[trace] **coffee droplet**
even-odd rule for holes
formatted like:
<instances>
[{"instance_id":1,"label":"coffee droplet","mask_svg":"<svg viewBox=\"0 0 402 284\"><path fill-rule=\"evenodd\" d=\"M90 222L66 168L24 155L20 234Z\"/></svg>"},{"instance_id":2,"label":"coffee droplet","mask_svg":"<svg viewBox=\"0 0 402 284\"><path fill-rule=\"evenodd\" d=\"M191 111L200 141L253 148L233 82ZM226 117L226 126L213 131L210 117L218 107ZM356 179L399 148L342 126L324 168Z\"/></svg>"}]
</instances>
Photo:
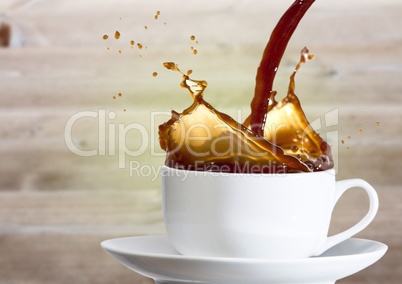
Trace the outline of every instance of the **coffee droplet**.
<instances>
[{"instance_id":1,"label":"coffee droplet","mask_svg":"<svg viewBox=\"0 0 402 284\"><path fill-rule=\"evenodd\" d=\"M156 21L158 19L158 15L155 15L154 18Z\"/></svg>"},{"instance_id":2,"label":"coffee droplet","mask_svg":"<svg viewBox=\"0 0 402 284\"><path fill-rule=\"evenodd\" d=\"M160 16L158 15L160 15L160 11L156 11L156 15Z\"/></svg>"},{"instance_id":3,"label":"coffee droplet","mask_svg":"<svg viewBox=\"0 0 402 284\"><path fill-rule=\"evenodd\" d=\"M116 96L111 97L114 99L116 99Z\"/></svg>"},{"instance_id":4,"label":"coffee droplet","mask_svg":"<svg viewBox=\"0 0 402 284\"><path fill-rule=\"evenodd\" d=\"M123 109L124 112L126 112L126 109Z\"/></svg>"},{"instance_id":5,"label":"coffee droplet","mask_svg":"<svg viewBox=\"0 0 402 284\"><path fill-rule=\"evenodd\" d=\"M157 72L153 72L152 76L153 74L153 77L155 77L159 74Z\"/></svg>"},{"instance_id":6,"label":"coffee droplet","mask_svg":"<svg viewBox=\"0 0 402 284\"><path fill-rule=\"evenodd\" d=\"M170 70L174 70L175 71L180 72L177 66L178 65L173 62L166 62L162 64L164 65L163 66L168 69Z\"/></svg>"},{"instance_id":7,"label":"coffee droplet","mask_svg":"<svg viewBox=\"0 0 402 284\"><path fill-rule=\"evenodd\" d=\"M344 140L341 140L341 143L344 144L345 143Z\"/></svg>"},{"instance_id":8,"label":"coffee droplet","mask_svg":"<svg viewBox=\"0 0 402 284\"><path fill-rule=\"evenodd\" d=\"M349 139L351 139L351 136L346 137Z\"/></svg>"},{"instance_id":9,"label":"coffee droplet","mask_svg":"<svg viewBox=\"0 0 402 284\"><path fill-rule=\"evenodd\" d=\"M122 93L118 93L118 96L121 97L122 95Z\"/></svg>"},{"instance_id":10,"label":"coffee droplet","mask_svg":"<svg viewBox=\"0 0 402 284\"><path fill-rule=\"evenodd\" d=\"M135 43L132 39L130 42L131 45L134 45Z\"/></svg>"},{"instance_id":11,"label":"coffee droplet","mask_svg":"<svg viewBox=\"0 0 402 284\"><path fill-rule=\"evenodd\" d=\"M380 126L380 122L376 122L376 126Z\"/></svg>"},{"instance_id":12,"label":"coffee droplet","mask_svg":"<svg viewBox=\"0 0 402 284\"><path fill-rule=\"evenodd\" d=\"M137 47L140 49L144 48L143 47L143 45L139 43L137 43Z\"/></svg>"},{"instance_id":13,"label":"coffee droplet","mask_svg":"<svg viewBox=\"0 0 402 284\"><path fill-rule=\"evenodd\" d=\"M361 134L364 132L362 130L358 130L358 133Z\"/></svg>"},{"instance_id":14,"label":"coffee droplet","mask_svg":"<svg viewBox=\"0 0 402 284\"><path fill-rule=\"evenodd\" d=\"M148 28L145 24L144 29L148 29Z\"/></svg>"},{"instance_id":15,"label":"coffee droplet","mask_svg":"<svg viewBox=\"0 0 402 284\"><path fill-rule=\"evenodd\" d=\"M108 35L103 35L103 39L106 40L108 39Z\"/></svg>"},{"instance_id":16,"label":"coffee droplet","mask_svg":"<svg viewBox=\"0 0 402 284\"><path fill-rule=\"evenodd\" d=\"M121 50L118 51L120 55L122 52Z\"/></svg>"},{"instance_id":17,"label":"coffee droplet","mask_svg":"<svg viewBox=\"0 0 402 284\"><path fill-rule=\"evenodd\" d=\"M193 40L191 41L195 40L195 36L193 35L191 35L190 40Z\"/></svg>"},{"instance_id":18,"label":"coffee droplet","mask_svg":"<svg viewBox=\"0 0 402 284\"><path fill-rule=\"evenodd\" d=\"M117 31L115 33L115 38L118 39L120 38L120 33L121 32Z\"/></svg>"},{"instance_id":19,"label":"coffee droplet","mask_svg":"<svg viewBox=\"0 0 402 284\"><path fill-rule=\"evenodd\" d=\"M193 51L194 56L195 55L199 52L195 49Z\"/></svg>"}]
</instances>

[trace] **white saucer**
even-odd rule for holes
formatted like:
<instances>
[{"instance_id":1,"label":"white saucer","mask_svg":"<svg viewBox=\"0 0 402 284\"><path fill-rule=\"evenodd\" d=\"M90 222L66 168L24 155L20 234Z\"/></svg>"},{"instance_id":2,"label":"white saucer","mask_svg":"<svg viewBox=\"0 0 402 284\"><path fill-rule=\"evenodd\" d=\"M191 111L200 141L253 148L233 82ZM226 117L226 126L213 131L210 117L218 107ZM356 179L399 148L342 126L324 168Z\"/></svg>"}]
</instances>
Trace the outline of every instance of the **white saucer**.
<instances>
[{"instance_id":1,"label":"white saucer","mask_svg":"<svg viewBox=\"0 0 402 284\"><path fill-rule=\"evenodd\" d=\"M180 255L171 245L166 236L145 236L143 237L132 237L107 240L101 243L102 248L125 266L145 276L152 278L157 284L168 283L195 283L232 284L307 283L333 284L337 280L355 273L373 264L384 255L388 247L383 243L361 239L350 239L332 248L320 256L304 259L279 260L271 259L250 259L228 258L195 257Z\"/></svg>"}]
</instances>

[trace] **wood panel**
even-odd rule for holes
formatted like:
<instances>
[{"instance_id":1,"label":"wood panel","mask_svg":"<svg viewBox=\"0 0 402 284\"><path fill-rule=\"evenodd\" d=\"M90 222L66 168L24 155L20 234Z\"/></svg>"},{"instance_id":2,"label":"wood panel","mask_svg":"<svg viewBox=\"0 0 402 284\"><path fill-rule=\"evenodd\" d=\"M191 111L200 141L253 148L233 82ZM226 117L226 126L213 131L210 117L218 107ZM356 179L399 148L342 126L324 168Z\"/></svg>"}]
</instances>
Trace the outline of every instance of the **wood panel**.
<instances>
[{"instance_id":1,"label":"wood panel","mask_svg":"<svg viewBox=\"0 0 402 284\"><path fill-rule=\"evenodd\" d=\"M14 284L81 283L153 283L148 279L129 271L103 252L99 245L102 240L121 236L165 234L160 205L160 178L157 173L164 160L163 152L158 147L157 126L167 119L172 108L179 111L191 105L191 98L179 86L181 76L162 68L163 61L176 61L184 71L192 69L194 78L207 80L209 84L205 97L214 106L240 120L248 115L256 69L269 34L281 14L292 1L202 1L190 1L187 6L178 1L154 2L138 1L25 1L9 0L0 2L0 20L11 27L10 47L0 49L0 283ZM359 237L382 241L391 247L382 261L355 275L344 279L338 283L400 283L402 262L401 193L402 129L400 125L402 101L402 37L400 33L402 6L399 0L340 0L335 2L317 1L302 22L289 45L275 83L279 97L283 96L301 48L307 45L317 57L301 68L296 80L296 91L310 120L322 122L321 133L335 132L337 137L332 143L336 153L338 179L360 177L372 183L379 193L381 206L377 218ZM356 191L347 194L337 207L330 232L336 232L351 225L364 214L367 203L363 193ZM95 156L79 156L71 150L73 146L83 151L98 151ZM337 111L337 120L334 126L327 126L326 114ZM119 152L139 150L143 145L145 150L140 154L119 156ZM83 115L73 123L70 133L67 125L74 115ZM124 133L125 126L137 125L137 130ZM143 44L142 50L130 44L131 40ZM119 40L114 39L115 30L122 32ZM158 9L162 13L157 21L153 18ZM197 55L192 55L191 46L199 51ZM190 35L195 35L199 43L190 40ZM72 145L65 141L71 136ZM101 39L107 33L109 40Z\"/></svg>"}]
</instances>

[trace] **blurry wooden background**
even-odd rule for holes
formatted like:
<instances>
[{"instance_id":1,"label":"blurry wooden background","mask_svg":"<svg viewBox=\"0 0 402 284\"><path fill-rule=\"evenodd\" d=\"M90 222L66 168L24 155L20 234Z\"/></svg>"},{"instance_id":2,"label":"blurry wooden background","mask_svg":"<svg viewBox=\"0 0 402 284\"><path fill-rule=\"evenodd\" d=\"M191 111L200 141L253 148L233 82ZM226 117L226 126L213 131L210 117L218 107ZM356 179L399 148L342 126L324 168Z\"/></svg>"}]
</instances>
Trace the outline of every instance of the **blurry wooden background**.
<instances>
[{"instance_id":1,"label":"blurry wooden background","mask_svg":"<svg viewBox=\"0 0 402 284\"><path fill-rule=\"evenodd\" d=\"M157 141L157 126L167 119L172 108L179 111L190 105L191 100L185 91L179 87L180 75L163 69L163 61L176 61L184 71L192 69L194 79L208 80L209 85L205 97L212 105L236 118L247 117L253 91L255 74L263 49L276 22L293 0L250 1L246 0L217 1L61 0L0 0L0 23L10 27L10 37L0 50L0 283L8 284L87 283L152 283L152 281L126 269L101 250L99 244L102 240L123 236L164 234L160 203L160 179L157 175L164 158ZM380 210L374 222L358 236L383 242L389 245L389 252L378 263L355 275L339 281L339 283L400 283L402 276L402 192L401 188L402 148L402 95L402 3L398 0L350 0L327 1L317 1L303 20L288 47L275 83L280 98L286 90L289 76L305 44L316 55L315 59L302 67L297 77L296 91L310 120L321 122L323 135L330 133L337 160L338 179L357 177L365 179L377 189L380 199ZM367 200L363 193L357 190L343 197L334 215L331 232L335 232L354 224L366 212ZM324 115L337 113L336 118L330 126ZM87 155L97 151L94 156L79 156L74 149L79 149ZM139 155L123 155L126 147ZM115 30L122 34L119 40L114 39ZM195 56L190 47L198 50ZM6 32L0 32L4 41ZM195 36L198 44L189 38ZM153 18L160 11L158 19Z\"/></svg>"}]
</instances>

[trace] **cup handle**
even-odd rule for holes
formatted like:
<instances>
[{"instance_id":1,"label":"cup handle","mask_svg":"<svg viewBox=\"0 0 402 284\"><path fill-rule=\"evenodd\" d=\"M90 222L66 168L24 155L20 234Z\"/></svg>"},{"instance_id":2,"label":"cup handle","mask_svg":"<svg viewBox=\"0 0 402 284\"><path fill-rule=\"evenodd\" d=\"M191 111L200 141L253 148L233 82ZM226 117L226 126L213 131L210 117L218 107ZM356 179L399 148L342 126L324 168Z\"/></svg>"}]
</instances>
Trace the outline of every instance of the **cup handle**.
<instances>
[{"instance_id":1,"label":"cup handle","mask_svg":"<svg viewBox=\"0 0 402 284\"><path fill-rule=\"evenodd\" d=\"M378 210L379 204L377 192L375 190L370 184L365 181L361 179L349 179L336 182L335 196L334 207L344 192L353 187L358 187L364 189L368 195L370 203L368 212L357 224L347 230L327 238L322 245L321 244L315 253L314 256L318 256L330 248L339 243L351 237L361 231L365 228L371 223L375 216Z\"/></svg>"}]
</instances>

